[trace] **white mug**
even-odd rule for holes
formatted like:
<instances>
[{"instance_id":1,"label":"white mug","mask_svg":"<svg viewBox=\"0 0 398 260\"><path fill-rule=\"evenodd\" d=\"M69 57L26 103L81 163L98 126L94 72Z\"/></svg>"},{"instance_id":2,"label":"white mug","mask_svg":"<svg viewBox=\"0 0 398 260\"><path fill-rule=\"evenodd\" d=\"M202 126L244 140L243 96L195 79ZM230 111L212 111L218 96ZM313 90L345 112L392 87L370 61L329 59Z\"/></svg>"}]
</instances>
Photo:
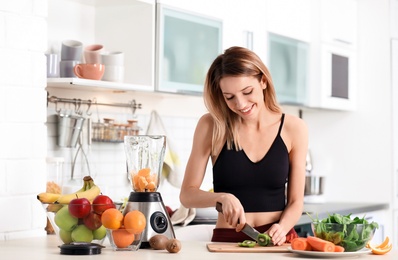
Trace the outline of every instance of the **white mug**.
<instances>
[{"instance_id":1,"label":"white mug","mask_svg":"<svg viewBox=\"0 0 398 260\"><path fill-rule=\"evenodd\" d=\"M124 66L119 66L105 65L106 67L104 74L102 78L103 81L122 82L123 82L124 78Z\"/></svg>"},{"instance_id":2,"label":"white mug","mask_svg":"<svg viewBox=\"0 0 398 260\"><path fill-rule=\"evenodd\" d=\"M115 51L111 52L103 53L101 55L101 59L102 63L106 65L119 66L124 66L124 53L119 51Z\"/></svg>"},{"instance_id":3,"label":"white mug","mask_svg":"<svg viewBox=\"0 0 398 260\"><path fill-rule=\"evenodd\" d=\"M60 76L59 69L59 55L57 54L51 53L47 53L46 55L45 53L47 60L47 78L56 78Z\"/></svg>"}]
</instances>

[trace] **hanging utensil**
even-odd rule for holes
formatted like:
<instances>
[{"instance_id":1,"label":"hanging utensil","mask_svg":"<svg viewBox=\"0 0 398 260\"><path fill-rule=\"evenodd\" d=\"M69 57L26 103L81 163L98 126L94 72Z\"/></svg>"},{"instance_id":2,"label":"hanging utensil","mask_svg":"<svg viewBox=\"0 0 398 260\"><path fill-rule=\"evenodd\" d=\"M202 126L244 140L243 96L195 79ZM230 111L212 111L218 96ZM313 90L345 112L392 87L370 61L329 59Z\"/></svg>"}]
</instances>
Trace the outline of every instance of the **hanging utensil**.
<instances>
[{"instance_id":1,"label":"hanging utensil","mask_svg":"<svg viewBox=\"0 0 398 260\"><path fill-rule=\"evenodd\" d=\"M311 154L309 148L306 155L306 163L305 170L306 168L306 173L310 175L313 169L312 159Z\"/></svg>"}]
</instances>

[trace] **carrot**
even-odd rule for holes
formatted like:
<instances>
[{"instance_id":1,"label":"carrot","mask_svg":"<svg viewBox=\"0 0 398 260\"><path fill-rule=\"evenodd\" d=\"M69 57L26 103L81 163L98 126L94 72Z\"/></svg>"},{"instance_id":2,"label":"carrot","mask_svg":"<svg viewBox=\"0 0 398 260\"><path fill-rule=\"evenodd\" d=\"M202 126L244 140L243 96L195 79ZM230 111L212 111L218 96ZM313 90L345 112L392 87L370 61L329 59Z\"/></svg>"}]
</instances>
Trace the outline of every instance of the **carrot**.
<instances>
[{"instance_id":1,"label":"carrot","mask_svg":"<svg viewBox=\"0 0 398 260\"><path fill-rule=\"evenodd\" d=\"M313 250L325 252L335 252L335 244L332 244L334 243L322 239L317 237L312 236L308 236L307 239L308 243L310 244L313 249Z\"/></svg>"},{"instance_id":2,"label":"carrot","mask_svg":"<svg viewBox=\"0 0 398 260\"><path fill-rule=\"evenodd\" d=\"M345 250L345 248L341 246L337 245L335 245L335 249L334 252L344 252Z\"/></svg>"},{"instance_id":3,"label":"carrot","mask_svg":"<svg viewBox=\"0 0 398 260\"><path fill-rule=\"evenodd\" d=\"M292 249L297 250L312 251L312 248L305 237L298 237L296 238L295 238L291 241L291 245Z\"/></svg>"}]
</instances>

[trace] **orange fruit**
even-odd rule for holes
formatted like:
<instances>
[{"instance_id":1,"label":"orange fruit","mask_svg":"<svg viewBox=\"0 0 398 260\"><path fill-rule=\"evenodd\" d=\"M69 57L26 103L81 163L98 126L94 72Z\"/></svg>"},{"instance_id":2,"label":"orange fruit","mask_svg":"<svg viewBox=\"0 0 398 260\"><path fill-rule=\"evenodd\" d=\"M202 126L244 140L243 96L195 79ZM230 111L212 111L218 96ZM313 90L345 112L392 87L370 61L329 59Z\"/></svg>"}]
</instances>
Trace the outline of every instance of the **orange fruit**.
<instances>
[{"instance_id":1,"label":"orange fruit","mask_svg":"<svg viewBox=\"0 0 398 260\"><path fill-rule=\"evenodd\" d=\"M389 243L389 239L388 235L385 239L380 245L376 246L376 248L381 248L382 249L388 245Z\"/></svg>"},{"instance_id":2,"label":"orange fruit","mask_svg":"<svg viewBox=\"0 0 398 260\"><path fill-rule=\"evenodd\" d=\"M151 171L150 168L142 168L144 169L140 169L138 172L138 175L141 176L145 177L149 176Z\"/></svg>"},{"instance_id":3,"label":"orange fruit","mask_svg":"<svg viewBox=\"0 0 398 260\"><path fill-rule=\"evenodd\" d=\"M134 191L141 192L149 191L151 192L156 191L157 187L157 175L155 174L151 174L151 172L150 168L142 168L144 169L140 169L137 173L131 173Z\"/></svg>"},{"instance_id":4,"label":"orange fruit","mask_svg":"<svg viewBox=\"0 0 398 260\"><path fill-rule=\"evenodd\" d=\"M372 253L378 255L383 255L389 252L392 248L392 244L389 244L389 237L385 237L387 238L379 245L375 246L372 246L369 242L367 245L368 248L371 249Z\"/></svg>"},{"instance_id":5,"label":"orange fruit","mask_svg":"<svg viewBox=\"0 0 398 260\"><path fill-rule=\"evenodd\" d=\"M109 208L103 212L101 217L101 221L104 227L110 229L119 229L121 226L123 222L123 214L118 210L114 208Z\"/></svg>"},{"instance_id":6,"label":"orange fruit","mask_svg":"<svg viewBox=\"0 0 398 260\"><path fill-rule=\"evenodd\" d=\"M125 229L134 234L138 234L143 232L146 226L146 218L144 214L140 211L138 210L134 210L129 212L124 216L124 225Z\"/></svg>"},{"instance_id":7,"label":"orange fruit","mask_svg":"<svg viewBox=\"0 0 398 260\"><path fill-rule=\"evenodd\" d=\"M379 255L383 255L389 252L392 248L392 244L391 244L387 246L386 246L383 248L375 248L371 245L369 245L369 247L372 251L373 254Z\"/></svg>"},{"instance_id":8,"label":"orange fruit","mask_svg":"<svg viewBox=\"0 0 398 260\"><path fill-rule=\"evenodd\" d=\"M146 189L150 191L150 192L154 192L156 189L156 184L153 182L149 182L147 186L146 185Z\"/></svg>"},{"instance_id":9,"label":"orange fruit","mask_svg":"<svg viewBox=\"0 0 398 260\"><path fill-rule=\"evenodd\" d=\"M112 236L114 244L119 248L125 248L132 244L135 238L135 236L136 235L132 234L125 229L121 228L122 229L117 229L112 231Z\"/></svg>"}]
</instances>

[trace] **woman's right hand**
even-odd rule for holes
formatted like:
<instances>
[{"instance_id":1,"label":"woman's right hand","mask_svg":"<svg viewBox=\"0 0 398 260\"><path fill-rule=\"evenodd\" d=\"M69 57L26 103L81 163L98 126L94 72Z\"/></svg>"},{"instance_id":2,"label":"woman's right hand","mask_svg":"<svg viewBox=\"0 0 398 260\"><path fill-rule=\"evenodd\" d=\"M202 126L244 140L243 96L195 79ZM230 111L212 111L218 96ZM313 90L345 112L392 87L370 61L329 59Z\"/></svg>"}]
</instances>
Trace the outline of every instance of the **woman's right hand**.
<instances>
[{"instance_id":1,"label":"woman's right hand","mask_svg":"<svg viewBox=\"0 0 398 260\"><path fill-rule=\"evenodd\" d=\"M224 220L227 223L231 226L236 228L237 233L238 232L242 229L243 229L244 225L246 222L245 213L242 205L240 202L234 195L230 194L223 194L219 199L219 201L222 205L222 212Z\"/></svg>"}]
</instances>

